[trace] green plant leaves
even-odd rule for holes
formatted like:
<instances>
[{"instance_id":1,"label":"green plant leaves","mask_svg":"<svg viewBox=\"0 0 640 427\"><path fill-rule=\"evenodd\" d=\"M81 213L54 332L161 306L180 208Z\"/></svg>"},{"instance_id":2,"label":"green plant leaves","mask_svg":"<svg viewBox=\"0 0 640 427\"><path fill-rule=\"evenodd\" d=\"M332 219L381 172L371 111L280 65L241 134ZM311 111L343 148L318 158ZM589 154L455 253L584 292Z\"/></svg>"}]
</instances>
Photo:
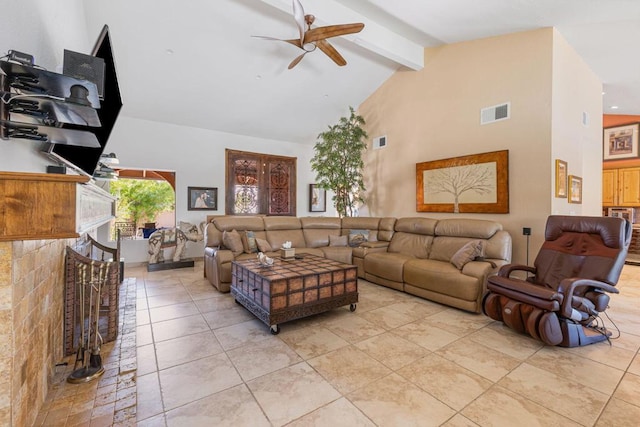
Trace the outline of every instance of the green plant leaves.
<instances>
[{"instance_id":1,"label":"green plant leaves","mask_svg":"<svg viewBox=\"0 0 640 427\"><path fill-rule=\"evenodd\" d=\"M349 117L341 117L336 125L329 125L329 130L318 135L318 141L314 147L315 154L311 161L311 169L316 172L316 183L319 187L332 191L334 195L332 199L340 217L352 216L358 203L364 202L362 195L365 190L362 173L364 166L362 153L366 148L366 141L367 135L362 127L365 123L364 118L356 114L353 107L349 107L350 111Z\"/></svg>"}]
</instances>

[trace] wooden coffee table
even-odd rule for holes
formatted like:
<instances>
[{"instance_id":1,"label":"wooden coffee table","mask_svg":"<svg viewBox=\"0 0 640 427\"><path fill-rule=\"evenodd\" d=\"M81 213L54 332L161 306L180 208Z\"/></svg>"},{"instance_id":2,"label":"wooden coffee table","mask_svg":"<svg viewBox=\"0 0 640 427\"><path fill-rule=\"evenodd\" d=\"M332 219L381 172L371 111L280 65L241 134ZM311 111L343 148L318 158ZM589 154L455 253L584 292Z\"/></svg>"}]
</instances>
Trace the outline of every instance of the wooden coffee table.
<instances>
[{"instance_id":1,"label":"wooden coffee table","mask_svg":"<svg viewBox=\"0 0 640 427\"><path fill-rule=\"evenodd\" d=\"M245 307L270 328L271 333L275 334L279 333L279 324L288 321L324 312L350 303L350 310L355 311L358 300L357 279L357 267L336 261L312 255L305 255L302 259L285 260L277 257L272 267L262 267L256 259L236 261L232 262L232 274L231 293L237 302Z\"/></svg>"}]
</instances>

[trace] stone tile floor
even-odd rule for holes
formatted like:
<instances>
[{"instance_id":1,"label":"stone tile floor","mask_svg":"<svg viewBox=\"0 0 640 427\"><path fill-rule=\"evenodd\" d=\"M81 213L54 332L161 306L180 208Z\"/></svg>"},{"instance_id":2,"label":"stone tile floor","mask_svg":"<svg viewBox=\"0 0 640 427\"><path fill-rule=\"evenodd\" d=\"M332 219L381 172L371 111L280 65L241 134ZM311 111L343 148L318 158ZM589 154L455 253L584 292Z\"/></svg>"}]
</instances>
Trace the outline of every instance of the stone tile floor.
<instances>
[{"instance_id":1,"label":"stone tile floor","mask_svg":"<svg viewBox=\"0 0 640 427\"><path fill-rule=\"evenodd\" d=\"M283 324L279 335L270 335L268 328L235 302L230 294L220 294L202 278L202 262L193 268L147 273L145 268L130 268L125 272L137 289L137 323L136 422L138 426L440 426L637 426L640 415L640 266L625 266L619 286L621 293L613 296L605 323L617 335L611 321L622 331L619 339L574 349L545 346L481 315L470 314L360 280L360 303L352 314L346 306L321 315ZM51 414L70 405L65 392L54 387L39 419L45 425L108 425L97 408L108 411L114 425L131 425L131 417L116 416L119 398L131 398L125 391L118 395L118 386L96 383L72 394L79 408L86 405L82 422L67 410L66 417ZM109 358L109 366L116 369L115 358Z\"/></svg>"}]
</instances>

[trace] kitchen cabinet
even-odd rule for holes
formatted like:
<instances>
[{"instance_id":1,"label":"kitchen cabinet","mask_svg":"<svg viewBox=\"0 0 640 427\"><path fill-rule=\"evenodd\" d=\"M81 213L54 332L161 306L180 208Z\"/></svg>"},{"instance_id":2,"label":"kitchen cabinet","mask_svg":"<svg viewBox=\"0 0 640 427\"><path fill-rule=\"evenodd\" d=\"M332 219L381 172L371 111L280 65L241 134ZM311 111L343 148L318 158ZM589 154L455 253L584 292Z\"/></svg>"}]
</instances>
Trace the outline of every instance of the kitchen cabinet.
<instances>
[{"instance_id":1,"label":"kitchen cabinet","mask_svg":"<svg viewBox=\"0 0 640 427\"><path fill-rule=\"evenodd\" d=\"M611 169L603 170L603 206L611 206L636 207L640 206L640 167L633 168Z\"/></svg>"},{"instance_id":2,"label":"kitchen cabinet","mask_svg":"<svg viewBox=\"0 0 640 427\"><path fill-rule=\"evenodd\" d=\"M602 193L602 202L603 206L608 207L616 206L617 201L618 175L618 169L609 169L607 170L603 170Z\"/></svg>"}]
</instances>

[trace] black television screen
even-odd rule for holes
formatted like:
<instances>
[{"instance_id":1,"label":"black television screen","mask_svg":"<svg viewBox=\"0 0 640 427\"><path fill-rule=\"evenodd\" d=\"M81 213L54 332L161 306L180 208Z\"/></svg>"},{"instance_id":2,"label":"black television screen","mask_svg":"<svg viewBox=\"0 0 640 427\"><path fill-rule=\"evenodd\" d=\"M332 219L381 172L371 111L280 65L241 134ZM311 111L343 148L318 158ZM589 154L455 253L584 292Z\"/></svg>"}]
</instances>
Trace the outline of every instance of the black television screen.
<instances>
[{"instance_id":1,"label":"black television screen","mask_svg":"<svg viewBox=\"0 0 640 427\"><path fill-rule=\"evenodd\" d=\"M108 25L104 25L91 54L104 60L104 93L100 102L101 106L97 111L102 127L92 128L81 128L94 133L100 144L100 148L93 148L56 144L52 144L47 148L47 152L58 160L76 167L86 174L92 176L98 164L99 159L103 152L122 106L122 101L117 76ZM63 128L80 129L79 127L72 125L64 125Z\"/></svg>"}]
</instances>

